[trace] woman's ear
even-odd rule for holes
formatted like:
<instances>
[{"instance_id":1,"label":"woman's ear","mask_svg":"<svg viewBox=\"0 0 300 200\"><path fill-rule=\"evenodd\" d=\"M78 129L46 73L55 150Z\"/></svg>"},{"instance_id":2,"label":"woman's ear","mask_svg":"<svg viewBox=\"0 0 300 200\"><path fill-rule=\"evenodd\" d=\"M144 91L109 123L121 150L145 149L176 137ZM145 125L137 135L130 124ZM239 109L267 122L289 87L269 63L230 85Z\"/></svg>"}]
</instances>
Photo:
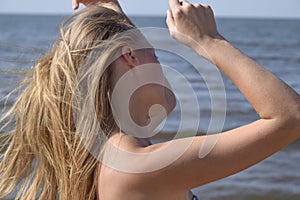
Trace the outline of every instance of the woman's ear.
<instances>
[{"instance_id":1,"label":"woman's ear","mask_svg":"<svg viewBox=\"0 0 300 200\"><path fill-rule=\"evenodd\" d=\"M122 56L125 61L130 68L133 68L139 65L140 65L140 63L136 53L134 52L132 48L128 46L124 46L123 48L122 46Z\"/></svg>"}]
</instances>

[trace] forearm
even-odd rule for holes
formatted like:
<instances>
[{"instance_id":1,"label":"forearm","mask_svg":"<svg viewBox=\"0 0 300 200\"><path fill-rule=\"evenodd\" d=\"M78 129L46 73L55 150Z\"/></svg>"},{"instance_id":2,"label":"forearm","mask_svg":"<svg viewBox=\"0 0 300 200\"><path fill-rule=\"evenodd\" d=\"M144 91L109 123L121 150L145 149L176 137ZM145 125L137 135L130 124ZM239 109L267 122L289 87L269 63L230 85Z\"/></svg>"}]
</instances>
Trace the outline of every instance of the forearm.
<instances>
[{"instance_id":1,"label":"forearm","mask_svg":"<svg viewBox=\"0 0 300 200\"><path fill-rule=\"evenodd\" d=\"M234 47L227 41L223 39L212 39L204 48L211 58L211 60L224 74L228 76L244 95L253 106L262 119L268 119L288 117L292 114L298 115L300 111L300 98L298 94L277 77L246 56ZM195 50L200 53L201 48Z\"/></svg>"},{"instance_id":2,"label":"forearm","mask_svg":"<svg viewBox=\"0 0 300 200\"><path fill-rule=\"evenodd\" d=\"M177 0L170 0L170 10L168 11L167 22L172 37L195 50L200 55L213 62L226 76L230 78L253 106L262 119L256 121L247 125L219 134L195 137L193 142L180 158L172 166L173 172L172 176L179 182L177 190L182 189L190 189L233 174L245 169L264 159L283 148L300 137L300 98L297 93L273 74L246 56L224 39L218 33L212 9L208 5L191 4L183 0L181 5ZM179 146L183 141L179 139L175 146ZM173 180L171 185L175 185Z\"/></svg>"}]
</instances>

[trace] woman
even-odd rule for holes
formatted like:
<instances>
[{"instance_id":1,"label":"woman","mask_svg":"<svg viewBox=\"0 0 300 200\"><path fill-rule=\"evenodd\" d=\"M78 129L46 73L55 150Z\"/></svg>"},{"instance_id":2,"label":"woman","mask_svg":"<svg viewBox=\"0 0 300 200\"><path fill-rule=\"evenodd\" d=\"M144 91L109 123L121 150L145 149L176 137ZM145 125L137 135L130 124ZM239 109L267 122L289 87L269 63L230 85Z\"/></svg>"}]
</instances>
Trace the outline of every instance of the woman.
<instances>
[{"instance_id":1,"label":"woman","mask_svg":"<svg viewBox=\"0 0 300 200\"><path fill-rule=\"evenodd\" d=\"M261 119L245 126L222 133L214 148L204 157L200 159L198 153L204 141L211 136L198 136L191 139L180 139L166 143L152 144L147 138L125 132L121 122L116 119L116 107L122 100L114 102L114 91L121 79L129 73L137 79L141 79L139 69L149 65L156 73L152 77L165 82L153 50L138 32L133 31L128 37L128 31L134 30L134 26L115 4L101 4L89 7L81 12L74 21L65 23L61 31L61 37L47 55L39 61L35 67L29 71L24 82L25 88L15 104L3 118L10 119L15 126L7 140L9 144L0 166L1 171L0 184L0 199L4 198L17 187L20 199L98 199L113 200L117 199L140 200L154 199L159 200L172 199L189 200L198 198L188 191L191 189L228 176L248 168L283 148L300 137L300 96L274 75L237 50L218 33L213 13L209 6L189 3L185 1L170 0L167 22L172 37L190 47L200 55L204 56L212 62L225 74L230 78L255 108ZM156 111L149 111L154 104L165 110L167 115L174 107L174 97L167 86L163 87L155 84L149 84L138 89L132 96L133 106L129 106L130 114L134 122L142 127L148 125ZM147 167L169 158L163 153L156 160L147 156L172 144L175 150L188 141L192 141L179 158L163 168L147 171ZM123 159L117 156L122 150L137 155L147 155L145 160L137 163L134 156ZM119 169L124 166L143 170L136 172ZM89 4L95 2L86 0L82 3ZM92 152L101 152L96 157ZM79 1L74 1L75 9Z\"/></svg>"}]
</instances>

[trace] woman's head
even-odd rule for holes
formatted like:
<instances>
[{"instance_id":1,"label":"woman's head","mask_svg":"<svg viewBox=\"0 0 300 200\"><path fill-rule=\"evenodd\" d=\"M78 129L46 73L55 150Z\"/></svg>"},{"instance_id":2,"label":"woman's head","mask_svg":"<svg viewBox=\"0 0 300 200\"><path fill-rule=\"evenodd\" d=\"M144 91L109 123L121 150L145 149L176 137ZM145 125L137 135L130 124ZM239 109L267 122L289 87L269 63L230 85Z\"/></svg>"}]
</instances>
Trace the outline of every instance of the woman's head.
<instances>
[{"instance_id":1,"label":"woman's head","mask_svg":"<svg viewBox=\"0 0 300 200\"><path fill-rule=\"evenodd\" d=\"M81 66L76 75L76 81L75 92L73 91L76 95L73 99L74 107L80 109L75 111L75 119L76 125L84 135L87 133L87 126L90 131L92 126L95 134L99 128L98 124L105 135L115 130L125 128L123 124L130 124L129 120L124 120L123 116L127 118L132 118L132 122L138 126L145 126L149 124L150 112L150 108L154 105L160 105L167 115L174 108L175 104L175 99L173 93L168 89L157 84L152 84L140 85L130 98L130 103L127 104L123 96L112 97L115 87L119 82L122 77L130 71L133 71L134 79L127 79L122 88L127 94L131 92L127 86L131 84L138 84L136 81L151 74L142 74L139 66L146 65L152 69L153 79L160 78L159 82L165 85L169 85L163 74L153 48L142 35L122 13L115 12L115 7L104 12L99 12L97 7L94 8L98 11L92 14L84 13L80 15L80 19L72 23L72 28L67 30L65 35L70 38L70 48L70 52L78 57L74 61L74 66ZM121 112L120 105L125 110L130 112L128 116ZM89 146L94 141L93 137L87 136ZM97 118L91 114L96 112ZM158 113L157 109L152 114ZM146 135L142 133L142 138ZM111 6L114 4L105 4ZM108 9L101 7L101 9ZM112 108L115 108L113 112Z\"/></svg>"}]
</instances>

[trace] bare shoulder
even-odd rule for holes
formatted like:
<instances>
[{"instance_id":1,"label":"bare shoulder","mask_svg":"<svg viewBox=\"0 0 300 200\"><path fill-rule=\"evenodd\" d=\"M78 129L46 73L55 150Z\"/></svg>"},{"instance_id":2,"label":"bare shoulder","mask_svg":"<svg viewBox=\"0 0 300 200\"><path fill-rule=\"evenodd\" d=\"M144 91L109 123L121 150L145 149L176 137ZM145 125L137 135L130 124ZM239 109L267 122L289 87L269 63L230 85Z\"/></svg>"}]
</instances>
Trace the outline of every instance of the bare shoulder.
<instances>
[{"instance_id":1,"label":"bare shoulder","mask_svg":"<svg viewBox=\"0 0 300 200\"><path fill-rule=\"evenodd\" d=\"M153 145L146 147L142 147L134 138L119 134L110 138L108 143L105 147L103 159L99 167L100 172L98 177L99 189L98 193L104 199L116 199L123 196L125 192L127 197L132 200L137 199L145 199L145 197L150 197L153 199L165 199L171 194L175 196L183 195L183 191L171 191L169 179L173 175L169 174L169 178L165 178L168 173L168 167L154 166L161 161L151 158L151 154L164 147L168 143Z\"/></svg>"}]
</instances>

